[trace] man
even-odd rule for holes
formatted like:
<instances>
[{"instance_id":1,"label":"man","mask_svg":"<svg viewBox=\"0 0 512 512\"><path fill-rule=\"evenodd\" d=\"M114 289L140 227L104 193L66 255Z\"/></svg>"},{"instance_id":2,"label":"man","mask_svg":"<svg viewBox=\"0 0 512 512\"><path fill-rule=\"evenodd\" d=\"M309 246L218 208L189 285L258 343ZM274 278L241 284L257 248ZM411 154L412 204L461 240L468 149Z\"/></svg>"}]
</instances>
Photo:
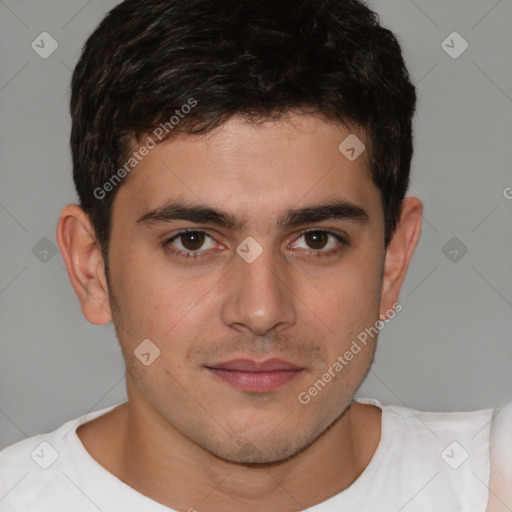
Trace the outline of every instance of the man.
<instances>
[{"instance_id":1,"label":"man","mask_svg":"<svg viewBox=\"0 0 512 512\"><path fill-rule=\"evenodd\" d=\"M506 506L505 439L511 423L509 407L500 412L499 429L490 410L461 413L428 413L353 397L372 365L378 331L402 309L398 295L421 230L422 203L416 197L406 197L412 153L412 119L417 99L394 35L379 24L377 16L358 0L292 0L243 2L232 0L125 0L110 12L88 40L73 75L71 103L74 180L81 203L63 208L56 237L85 318L93 324L114 323L126 364L127 402L71 420L55 432L19 442L0 453L0 510L213 511L478 511L485 511L492 493ZM490 490L491 467L498 483Z\"/></svg>"}]
</instances>

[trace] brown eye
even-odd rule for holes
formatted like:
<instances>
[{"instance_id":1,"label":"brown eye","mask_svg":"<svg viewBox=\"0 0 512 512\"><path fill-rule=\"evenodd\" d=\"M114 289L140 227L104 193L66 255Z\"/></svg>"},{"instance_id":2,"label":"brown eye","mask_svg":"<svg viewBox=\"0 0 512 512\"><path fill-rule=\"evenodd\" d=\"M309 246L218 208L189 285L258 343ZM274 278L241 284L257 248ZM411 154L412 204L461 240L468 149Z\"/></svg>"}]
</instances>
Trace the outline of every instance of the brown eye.
<instances>
[{"instance_id":1,"label":"brown eye","mask_svg":"<svg viewBox=\"0 0 512 512\"><path fill-rule=\"evenodd\" d=\"M328 232L322 231L311 231L304 234L305 240L307 244L311 249L315 249L317 250L325 248L328 242L329 236Z\"/></svg>"},{"instance_id":2,"label":"brown eye","mask_svg":"<svg viewBox=\"0 0 512 512\"><path fill-rule=\"evenodd\" d=\"M193 231L189 232L185 232L180 235L180 241L184 249L192 251L198 250L202 247L205 241L205 233L200 231Z\"/></svg>"},{"instance_id":3,"label":"brown eye","mask_svg":"<svg viewBox=\"0 0 512 512\"><path fill-rule=\"evenodd\" d=\"M334 256L344 248L344 247L349 245L348 241L342 236L336 233L323 229L310 229L312 230L302 232L300 236L292 243L292 248L299 249L307 254L317 257L324 256Z\"/></svg>"},{"instance_id":4,"label":"brown eye","mask_svg":"<svg viewBox=\"0 0 512 512\"><path fill-rule=\"evenodd\" d=\"M193 229L185 231L181 231L163 243L163 246L176 255L188 257L189 256L202 256L210 249L215 248L215 241L209 234L204 231Z\"/></svg>"}]
</instances>

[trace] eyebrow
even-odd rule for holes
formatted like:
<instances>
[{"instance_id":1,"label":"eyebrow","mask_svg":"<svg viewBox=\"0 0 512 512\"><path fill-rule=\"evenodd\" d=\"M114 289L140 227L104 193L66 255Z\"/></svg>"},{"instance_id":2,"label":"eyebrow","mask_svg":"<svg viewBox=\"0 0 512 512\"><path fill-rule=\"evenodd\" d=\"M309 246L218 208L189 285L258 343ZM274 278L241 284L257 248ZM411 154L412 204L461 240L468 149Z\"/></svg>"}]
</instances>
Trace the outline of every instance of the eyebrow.
<instances>
[{"instance_id":1,"label":"eyebrow","mask_svg":"<svg viewBox=\"0 0 512 512\"><path fill-rule=\"evenodd\" d=\"M200 224L210 224L236 231L242 230L248 224L244 219L238 218L227 212L212 207L183 203L171 202L147 212L136 221L138 225L151 225L182 220ZM278 218L277 227L294 227L305 224L314 223L330 220L348 220L366 223L370 218L365 209L348 201L337 200L302 208L289 210Z\"/></svg>"}]
</instances>

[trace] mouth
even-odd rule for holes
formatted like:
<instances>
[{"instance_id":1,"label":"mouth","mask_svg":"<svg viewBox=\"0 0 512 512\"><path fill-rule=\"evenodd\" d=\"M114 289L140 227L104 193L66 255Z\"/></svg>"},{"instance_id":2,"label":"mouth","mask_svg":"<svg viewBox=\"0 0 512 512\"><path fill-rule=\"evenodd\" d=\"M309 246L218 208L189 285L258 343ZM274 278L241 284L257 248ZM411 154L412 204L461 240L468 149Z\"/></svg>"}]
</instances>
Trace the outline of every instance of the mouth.
<instances>
[{"instance_id":1,"label":"mouth","mask_svg":"<svg viewBox=\"0 0 512 512\"><path fill-rule=\"evenodd\" d=\"M271 359L260 362L248 359L237 359L213 364L205 367L213 376L234 387L248 392L265 393L272 391L284 385L303 373L305 369L283 360L277 359Z\"/></svg>"}]
</instances>

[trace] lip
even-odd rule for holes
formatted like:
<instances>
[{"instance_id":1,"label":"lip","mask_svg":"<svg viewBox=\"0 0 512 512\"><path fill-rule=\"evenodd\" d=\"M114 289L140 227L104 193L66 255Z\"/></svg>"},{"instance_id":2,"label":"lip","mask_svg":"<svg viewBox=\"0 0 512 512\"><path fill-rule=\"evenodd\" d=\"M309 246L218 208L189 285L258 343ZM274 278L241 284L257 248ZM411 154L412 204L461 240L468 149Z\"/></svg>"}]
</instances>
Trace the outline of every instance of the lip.
<instances>
[{"instance_id":1,"label":"lip","mask_svg":"<svg viewBox=\"0 0 512 512\"><path fill-rule=\"evenodd\" d=\"M248 372L268 372L284 370L298 370L302 368L287 361L277 358L273 358L262 361L257 361L246 358L239 358L223 362L216 363L211 365L207 365L207 368L229 370Z\"/></svg>"},{"instance_id":2,"label":"lip","mask_svg":"<svg viewBox=\"0 0 512 512\"><path fill-rule=\"evenodd\" d=\"M216 377L228 384L244 391L261 393L270 392L282 386L297 377L305 369L284 360L274 358L259 362L248 359L238 359L212 364L205 368Z\"/></svg>"}]
</instances>

